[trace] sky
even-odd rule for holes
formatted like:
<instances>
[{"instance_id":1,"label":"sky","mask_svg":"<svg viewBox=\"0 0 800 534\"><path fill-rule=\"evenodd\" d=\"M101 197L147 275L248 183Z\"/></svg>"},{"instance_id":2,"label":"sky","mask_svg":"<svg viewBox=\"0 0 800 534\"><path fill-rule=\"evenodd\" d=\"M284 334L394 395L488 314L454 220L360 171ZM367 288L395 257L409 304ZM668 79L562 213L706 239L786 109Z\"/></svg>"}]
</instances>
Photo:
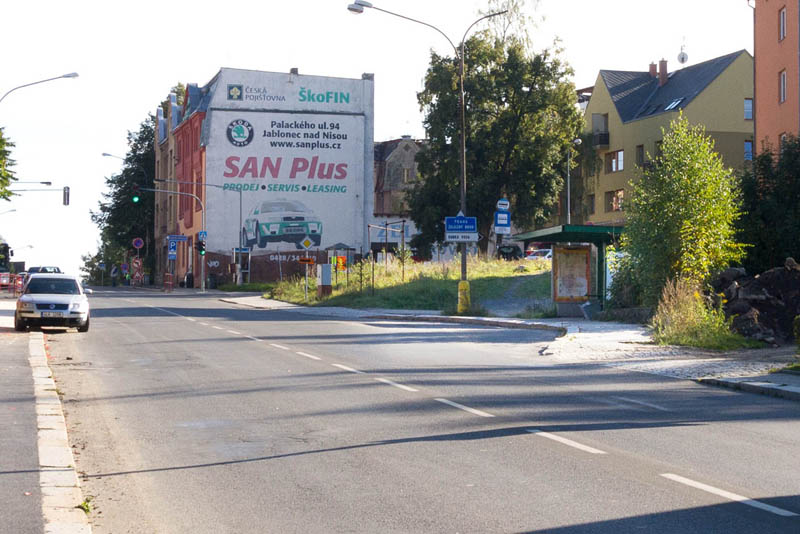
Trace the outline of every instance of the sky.
<instances>
[{"instance_id":1,"label":"sky","mask_svg":"<svg viewBox=\"0 0 800 534\"><path fill-rule=\"evenodd\" d=\"M83 255L96 253L100 234L89 215L102 203L106 177L120 171L121 160L102 156L103 152L125 157L128 131L136 131L178 82L206 84L222 66L284 73L296 67L303 74L352 78L375 73L375 141L383 141L407 135L423 139L422 117L416 100L432 50L440 54L452 54L452 47L433 29L370 9L357 16L345 8L351 0L251 1L230 2L154 0L124 2L85 0L34 0L4 3L2 11L4 51L0 95L15 87L72 72L80 74L76 79L60 79L12 91L0 104L0 126L15 145L12 151L18 183L12 189L45 189L23 192L0 206L0 234L16 252L12 259L32 265L59 265L65 272L79 273ZM684 45L689 65L753 46L753 12L746 0L538 0L528 0L526 10L533 23L528 28L535 50L550 47L558 37L564 59L573 67L576 88L594 85L599 69L646 71L650 62L667 59L670 71L680 68L676 58ZM457 44L480 12L489 10L489 0L373 0L374 6L433 24ZM70 206L62 206L62 187L70 186ZM28 182L48 181L52 187Z\"/></svg>"}]
</instances>

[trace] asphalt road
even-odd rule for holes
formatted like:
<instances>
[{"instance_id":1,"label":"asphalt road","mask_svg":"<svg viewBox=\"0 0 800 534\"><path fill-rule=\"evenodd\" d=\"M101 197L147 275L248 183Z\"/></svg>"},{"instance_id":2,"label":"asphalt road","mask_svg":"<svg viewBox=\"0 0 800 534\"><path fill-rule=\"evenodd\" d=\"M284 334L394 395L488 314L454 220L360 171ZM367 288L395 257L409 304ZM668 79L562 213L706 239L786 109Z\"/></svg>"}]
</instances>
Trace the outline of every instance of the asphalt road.
<instances>
[{"instance_id":1,"label":"asphalt road","mask_svg":"<svg viewBox=\"0 0 800 534\"><path fill-rule=\"evenodd\" d=\"M705 387L692 382L623 371L603 366L554 364L545 354L553 332L391 321L347 321L292 312L244 309L204 296L173 296L124 289L94 293L92 324L89 334L51 332L48 339L84 492L93 497L93 532L564 532L800 532L800 479L796 462L800 451L800 408L797 403Z\"/></svg>"}]
</instances>

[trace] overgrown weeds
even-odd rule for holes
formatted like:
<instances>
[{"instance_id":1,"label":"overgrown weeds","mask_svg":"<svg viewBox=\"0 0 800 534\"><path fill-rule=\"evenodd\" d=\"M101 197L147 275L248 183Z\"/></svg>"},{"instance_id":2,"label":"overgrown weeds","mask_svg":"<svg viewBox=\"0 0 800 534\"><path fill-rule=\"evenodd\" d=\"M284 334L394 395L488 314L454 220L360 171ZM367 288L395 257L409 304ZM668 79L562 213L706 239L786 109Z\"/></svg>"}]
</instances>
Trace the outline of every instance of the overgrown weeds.
<instances>
[{"instance_id":1,"label":"overgrown weeds","mask_svg":"<svg viewBox=\"0 0 800 534\"><path fill-rule=\"evenodd\" d=\"M376 308L436 310L454 314L457 301L457 287L460 276L460 259L456 258L451 262L409 263L403 264L398 260L376 263L367 260L351 265L348 276L341 272L333 282L332 295L317 298L316 276L309 276L306 301L305 277L297 277L277 283L267 296L289 302L312 305L337 306L356 308ZM548 298L550 293L549 278L549 262L486 260L470 257L468 265L472 307L465 315L484 316L489 313L478 304L483 300L503 295L520 276L536 274L533 281L525 280L516 291L532 298ZM518 269L521 264L526 270Z\"/></svg>"},{"instance_id":2,"label":"overgrown weeds","mask_svg":"<svg viewBox=\"0 0 800 534\"><path fill-rule=\"evenodd\" d=\"M744 348L754 348L764 346L760 342L748 339L730 330L731 320L726 318L721 308L708 304L697 284L683 279L669 280L662 291L661 298L651 322L654 342L661 344L681 345L716 350L730 350Z\"/></svg>"}]
</instances>

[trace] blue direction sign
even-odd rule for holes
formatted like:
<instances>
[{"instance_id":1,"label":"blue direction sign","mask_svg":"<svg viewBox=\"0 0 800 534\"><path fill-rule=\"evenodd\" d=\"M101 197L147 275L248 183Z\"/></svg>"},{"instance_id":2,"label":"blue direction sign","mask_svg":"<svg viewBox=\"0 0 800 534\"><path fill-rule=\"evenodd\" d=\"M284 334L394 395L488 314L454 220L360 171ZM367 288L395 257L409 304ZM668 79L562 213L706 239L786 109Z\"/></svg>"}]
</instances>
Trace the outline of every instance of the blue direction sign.
<instances>
[{"instance_id":1,"label":"blue direction sign","mask_svg":"<svg viewBox=\"0 0 800 534\"><path fill-rule=\"evenodd\" d=\"M188 237L184 235L168 235L167 237L168 241L187 241Z\"/></svg>"},{"instance_id":2,"label":"blue direction sign","mask_svg":"<svg viewBox=\"0 0 800 534\"><path fill-rule=\"evenodd\" d=\"M477 217L468 217L463 215L459 215L454 217L445 217L445 232L477 232Z\"/></svg>"},{"instance_id":3,"label":"blue direction sign","mask_svg":"<svg viewBox=\"0 0 800 534\"><path fill-rule=\"evenodd\" d=\"M445 217L445 241L450 242L478 242L477 218L464 216L461 212L456 217Z\"/></svg>"}]
</instances>

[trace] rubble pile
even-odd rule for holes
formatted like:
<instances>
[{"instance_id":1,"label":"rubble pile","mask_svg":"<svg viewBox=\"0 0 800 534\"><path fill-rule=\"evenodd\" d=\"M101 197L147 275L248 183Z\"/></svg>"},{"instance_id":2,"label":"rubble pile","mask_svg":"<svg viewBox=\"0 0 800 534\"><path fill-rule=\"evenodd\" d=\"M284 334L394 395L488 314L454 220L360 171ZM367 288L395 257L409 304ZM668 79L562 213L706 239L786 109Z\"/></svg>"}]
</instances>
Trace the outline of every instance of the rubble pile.
<instances>
[{"instance_id":1,"label":"rubble pile","mask_svg":"<svg viewBox=\"0 0 800 534\"><path fill-rule=\"evenodd\" d=\"M794 342L793 323L795 317L800 316L800 265L792 258L787 258L783 266L771 269L755 276L750 276L741 268L730 268L721 273L711 284L715 292L723 297L723 308L727 317L733 317L732 326L733 330L747 337L770 343L787 343Z\"/></svg>"}]
</instances>

